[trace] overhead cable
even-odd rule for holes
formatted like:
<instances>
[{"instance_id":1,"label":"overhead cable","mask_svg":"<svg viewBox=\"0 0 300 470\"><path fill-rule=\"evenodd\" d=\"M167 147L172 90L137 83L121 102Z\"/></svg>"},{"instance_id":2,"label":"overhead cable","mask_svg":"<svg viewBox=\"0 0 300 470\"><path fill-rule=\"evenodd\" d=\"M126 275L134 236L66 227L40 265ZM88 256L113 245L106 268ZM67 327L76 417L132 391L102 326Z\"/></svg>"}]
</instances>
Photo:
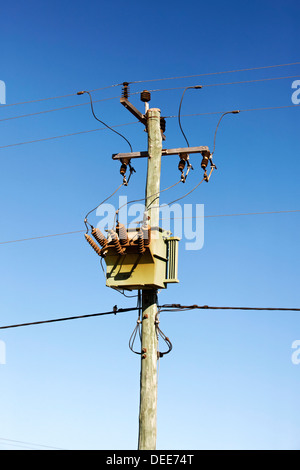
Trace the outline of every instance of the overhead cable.
<instances>
[{"instance_id":1,"label":"overhead cable","mask_svg":"<svg viewBox=\"0 0 300 470\"><path fill-rule=\"evenodd\" d=\"M244 216L259 215L281 214L292 213L296 213L300 212L300 208L295 210L270 211L261 212L257 212L225 214L206 215L200 216L192 216L188 217L184 216L180 217L169 216L172 220L179 219L183 220L185 219L208 218L232 217ZM75 231L64 232L62 233L51 234L40 236L32 237L20 239L9 240L0 242L0 245L8 244L41 239L54 237L68 235L82 233L86 230L77 230ZM169 219L164 218L160 218L161 221Z\"/></svg>"},{"instance_id":2,"label":"overhead cable","mask_svg":"<svg viewBox=\"0 0 300 470\"><path fill-rule=\"evenodd\" d=\"M83 319L85 318L102 316L106 315L122 313L137 310L138 308L139 307L127 308L117 308L116 305L112 312L111 311L84 315L67 317L53 319L33 322L24 323L4 326L0 326L0 329L8 329L26 326L30 326L43 324L50 323L66 321L79 319Z\"/></svg>"},{"instance_id":3,"label":"overhead cable","mask_svg":"<svg viewBox=\"0 0 300 470\"><path fill-rule=\"evenodd\" d=\"M160 306L161 311L178 311L189 310L202 309L206 310L210 309L217 310L247 310L252 311L250 310L265 311L300 311L300 308L294 308L284 307L286 308L278 307L237 307L215 306L201 305L203 306L195 305L191 305L187 306L179 304L165 304Z\"/></svg>"},{"instance_id":4,"label":"overhead cable","mask_svg":"<svg viewBox=\"0 0 300 470\"><path fill-rule=\"evenodd\" d=\"M255 71L259 70L277 68L298 65L300 65L300 62L294 62L290 63L272 65L255 67L239 69L228 70L224 71L212 72L190 75L159 78L142 80L133 81L129 82L132 84L160 81L179 79L190 78L194 78L203 76L207 76L234 73L250 71ZM19 102L6 104L0 106L0 108L5 108L20 105L36 103L49 100L60 99L74 96L78 93L71 93L69 94L49 97ZM111 88L117 87L123 85L121 83L114 84L89 90L90 92L94 92Z\"/></svg>"},{"instance_id":5,"label":"overhead cable","mask_svg":"<svg viewBox=\"0 0 300 470\"><path fill-rule=\"evenodd\" d=\"M198 74L182 76L177 76L161 78L150 79L135 81L130 82L131 84L138 83L142 83L158 81L173 80L178 79L193 78L213 75L226 74L242 72L249 71L254 71L266 69L283 67L296 65L300 65L300 62L295 62L291 63L273 65L256 67L230 70L215 72L210 72Z\"/></svg>"},{"instance_id":6,"label":"overhead cable","mask_svg":"<svg viewBox=\"0 0 300 470\"><path fill-rule=\"evenodd\" d=\"M62 135L48 137L29 141L26 141L10 144L0 146L0 149L4 149L12 147L35 143L43 142L57 139L79 135L100 131L107 129L105 128L100 128L83 131L76 132ZM285 106L261 107L257 108L239 109L240 112L248 112L268 110L275 110L291 108L300 108L300 105L283 105ZM180 115L183 117L204 116L208 115L221 114L225 111L216 111L212 112L185 114ZM131 122L112 126L113 128L137 124L137 120L133 122ZM171 115L169 116L165 116L166 119L178 118L178 115Z\"/></svg>"},{"instance_id":7,"label":"overhead cable","mask_svg":"<svg viewBox=\"0 0 300 470\"><path fill-rule=\"evenodd\" d=\"M102 128L92 129L91 130L81 131L76 132L62 135L48 137L35 140L19 142L17 143L0 146L0 149L24 145L34 143L41 142L68 137L79 135L106 130L106 126ZM119 127L136 124L136 122L129 122L131 123L127 123L111 126L115 128Z\"/></svg>"},{"instance_id":8,"label":"overhead cable","mask_svg":"<svg viewBox=\"0 0 300 470\"><path fill-rule=\"evenodd\" d=\"M221 86L234 85L252 83L279 80L297 78L300 76L298 75L292 75L294 76L276 77L266 78L251 80L231 82L226 83L220 82L222 83L207 84L184 87L184 86L169 88L165 88L149 90L149 92L171 91L174 90L185 90L191 88L201 88ZM80 104L71 105L53 109L19 115L0 119L0 122L2 122L39 115L47 114L53 112L76 108L81 106L85 106L89 103L82 103ZM112 96L114 97L102 98L104 99L93 100L94 103L112 100L119 99L119 96ZM131 92L131 95L137 95L141 93L141 91L137 91L135 92ZM96 90L92 90L84 93L91 93ZM0 108L3 106L13 106L13 104L9 105L4 105L0 106ZM15 103L15 105L21 104L23 103ZM64 95L67 96L75 96L73 95ZM50 97L45 99L51 99Z\"/></svg>"},{"instance_id":9,"label":"overhead cable","mask_svg":"<svg viewBox=\"0 0 300 470\"><path fill-rule=\"evenodd\" d=\"M128 144L130 148L131 152L133 152L132 146L126 137L118 132L112 127L108 125L97 117L94 111L93 102L93 100L90 92L88 91L81 91L76 94L79 95L88 94L88 95L90 99L90 104L93 117L99 122L118 135L124 139Z\"/></svg>"},{"instance_id":10,"label":"overhead cable","mask_svg":"<svg viewBox=\"0 0 300 470\"><path fill-rule=\"evenodd\" d=\"M234 310L257 311L300 311L300 308L286 307L241 307L215 306L201 305L203 306L195 305L187 305L187 306L179 304L164 304L158 307L160 312L165 312L184 311L200 309L207 310ZM79 319L94 317L105 315L123 313L136 310L139 310L139 307L127 308L119 308L115 307L113 311L69 317L59 318L48 320L18 324L2 326L0 326L0 329L10 329L20 327L37 325Z\"/></svg>"}]
</instances>

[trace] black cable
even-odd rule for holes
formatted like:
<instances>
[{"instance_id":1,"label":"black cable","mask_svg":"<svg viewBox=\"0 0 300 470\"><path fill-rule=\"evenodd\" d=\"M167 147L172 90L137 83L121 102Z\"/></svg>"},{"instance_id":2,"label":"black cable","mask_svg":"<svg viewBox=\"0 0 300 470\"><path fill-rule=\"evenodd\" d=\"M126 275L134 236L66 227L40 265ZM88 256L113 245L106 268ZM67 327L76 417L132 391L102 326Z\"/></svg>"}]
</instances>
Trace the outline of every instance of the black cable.
<instances>
[{"instance_id":1,"label":"black cable","mask_svg":"<svg viewBox=\"0 0 300 470\"><path fill-rule=\"evenodd\" d=\"M159 327L159 315L161 310L159 308L156 315L155 322L155 326L157 338L157 342L159 342L159 337L161 337L164 341L167 346L168 346L168 350L163 352L162 352L158 349L157 353L158 357L158 359L171 352L173 346L170 340L162 331Z\"/></svg>"},{"instance_id":2,"label":"black cable","mask_svg":"<svg viewBox=\"0 0 300 470\"><path fill-rule=\"evenodd\" d=\"M197 305L183 306L179 304L164 304L159 307L160 312L165 311L170 311L168 312L177 311L191 310L198 309L202 309L206 310L210 309L217 310L244 310L267 311L300 311L300 308L261 307L234 307L212 306L205 305L201 306ZM127 312L136 310L140 311L140 307L126 308L119 308L115 307L113 311L103 312L99 313L68 317L54 319L34 322L19 324L10 325L4 326L0 326L0 329L6 329L43 324L57 322L100 316Z\"/></svg>"},{"instance_id":3,"label":"black cable","mask_svg":"<svg viewBox=\"0 0 300 470\"><path fill-rule=\"evenodd\" d=\"M139 309L137 307L131 308L122 308L118 309L116 306L113 311L112 311L90 314L69 317L59 318L48 320L34 322L19 324L4 326L0 326L0 329L7 329L21 327L25 326L29 326L48 323L58 322L70 320L81 319L90 317L94 317L112 314L116 315L118 313L122 313L137 310Z\"/></svg>"},{"instance_id":4,"label":"black cable","mask_svg":"<svg viewBox=\"0 0 300 470\"><path fill-rule=\"evenodd\" d=\"M89 214L96 210L99 207L112 197L124 184L124 182L122 182L113 193L96 206L96 207L88 212L85 217L84 221L87 231L86 233L88 233L88 229L89 231L87 224L89 224L91 228L92 227L90 223L89 223L87 219Z\"/></svg>"},{"instance_id":5,"label":"black cable","mask_svg":"<svg viewBox=\"0 0 300 470\"><path fill-rule=\"evenodd\" d=\"M82 92L78 92L77 95L81 95L85 93L87 93L88 94L90 99L91 109L93 115L95 119L104 125L118 135L124 139L128 144L131 150L131 152L133 152L132 147L130 143L125 136L121 134L111 127L102 121L96 116L94 111L92 97L90 92L88 91L80 91Z\"/></svg>"},{"instance_id":6,"label":"black cable","mask_svg":"<svg viewBox=\"0 0 300 470\"><path fill-rule=\"evenodd\" d=\"M139 335L140 342L140 344L142 340L141 333L141 328L142 320L141 322L142 314L142 301L141 292L142 291L138 290L137 301L138 317L135 328L134 329L130 337L129 342L129 347L132 352L141 356L142 352L141 350L138 351L134 350L134 345L137 334Z\"/></svg>"},{"instance_id":7,"label":"black cable","mask_svg":"<svg viewBox=\"0 0 300 470\"><path fill-rule=\"evenodd\" d=\"M181 113L181 108L183 99L185 92L189 89L200 89L203 87L199 85L195 85L197 86L190 86L185 88L182 95L179 108L178 114L178 118L179 126L184 137L186 141L188 147L190 146L185 134L182 128L181 123L180 115Z\"/></svg>"},{"instance_id":8,"label":"black cable","mask_svg":"<svg viewBox=\"0 0 300 470\"><path fill-rule=\"evenodd\" d=\"M223 113L219 120L217 125L215 131L214 137L213 150L210 156L211 159L215 151L216 137L219 126L221 122L221 121L225 115L230 114L237 114L241 112L238 110L232 110L234 111L230 111Z\"/></svg>"},{"instance_id":9,"label":"black cable","mask_svg":"<svg viewBox=\"0 0 300 470\"><path fill-rule=\"evenodd\" d=\"M138 202L147 200L154 196L159 195L144 209L148 210L148 209L153 202L158 198L161 193L166 191L174 187L181 182L183 182L180 180L178 181L172 185L151 195L146 198L145 197L138 199L132 200L127 202L118 208L116 212L115 211L114 222L114 227L116 223L116 219L121 209L126 206L130 204Z\"/></svg>"},{"instance_id":10,"label":"black cable","mask_svg":"<svg viewBox=\"0 0 300 470\"><path fill-rule=\"evenodd\" d=\"M165 304L161 306L160 307L161 311L180 311L184 310L203 309L208 310L206 309L221 310L247 310L268 311L300 311L300 308L292 308L258 307L235 307L211 306L205 305L201 306L197 305L184 306L179 304Z\"/></svg>"}]
</instances>

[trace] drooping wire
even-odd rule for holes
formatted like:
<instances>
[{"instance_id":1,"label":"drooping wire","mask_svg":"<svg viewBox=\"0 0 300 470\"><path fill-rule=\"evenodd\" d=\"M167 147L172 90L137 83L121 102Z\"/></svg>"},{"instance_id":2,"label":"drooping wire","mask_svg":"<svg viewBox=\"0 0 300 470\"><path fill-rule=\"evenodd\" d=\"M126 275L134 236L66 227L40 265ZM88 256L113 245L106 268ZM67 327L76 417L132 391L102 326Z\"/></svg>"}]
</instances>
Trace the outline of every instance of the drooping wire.
<instances>
[{"instance_id":1,"label":"drooping wire","mask_svg":"<svg viewBox=\"0 0 300 470\"><path fill-rule=\"evenodd\" d=\"M216 137L219 126L221 122L225 115L232 114L237 114L241 112L238 110L234 110L232 111L224 112L220 118L216 127L214 137L213 149L211 155L210 154L210 159L211 159L215 151L216 141Z\"/></svg>"},{"instance_id":2,"label":"drooping wire","mask_svg":"<svg viewBox=\"0 0 300 470\"><path fill-rule=\"evenodd\" d=\"M215 165L212 165L211 168L209 175L205 177L203 177L201 181L192 189L188 192L182 196L168 203L164 204L160 206L155 206L154 208L162 207L164 206L168 206L186 197L198 188L204 181L208 182L214 169L216 168ZM148 207L147 210L149 207L148 205Z\"/></svg>"},{"instance_id":3,"label":"drooping wire","mask_svg":"<svg viewBox=\"0 0 300 470\"><path fill-rule=\"evenodd\" d=\"M130 143L126 137L118 132L114 129L108 125L104 122L99 119L96 115L94 111L93 104L93 102L91 94L89 91L81 91L77 93L77 95L88 94L90 99L91 110L94 118L109 129L124 139L128 144L130 148L131 152L133 152L132 147Z\"/></svg>"},{"instance_id":4,"label":"drooping wire","mask_svg":"<svg viewBox=\"0 0 300 470\"><path fill-rule=\"evenodd\" d=\"M195 85L197 86L189 86L184 89L181 99L179 107L178 116L178 120L180 129L186 141L188 147L190 146L185 134L182 128L181 123L181 109L182 103L185 93L188 89L200 89L203 87L199 85Z\"/></svg>"},{"instance_id":5,"label":"drooping wire","mask_svg":"<svg viewBox=\"0 0 300 470\"><path fill-rule=\"evenodd\" d=\"M124 185L124 182L122 182L112 194L105 199L94 208L87 213L85 217L84 221L87 231L86 233L88 233L89 229L87 224L89 224L92 229L92 225L88 222L88 218L89 214L90 214L97 209L113 196L114 196L119 189Z\"/></svg>"},{"instance_id":6,"label":"drooping wire","mask_svg":"<svg viewBox=\"0 0 300 470\"><path fill-rule=\"evenodd\" d=\"M168 347L168 350L163 352L159 351L159 348L157 351L157 357L158 359L171 352L172 348L173 348L172 344L170 340L162 331L159 327L159 323L160 323L159 319L160 309L158 309L155 320L155 325L157 340L157 342L159 342L159 338L160 336Z\"/></svg>"},{"instance_id":7,"label":"drooping wire","mask_svg":"<svg viewBox=\"0 0 300 470\"><path fill-rule=\"evenodd\" d=\"M138 352L134 349L134 345L137 335L139 336L140 342L141 344L142 339L141 332L141 328L142 320L141 322L142 314L142 305L141 292L142 291L138 290L137 302L138 316L137 320L136 325L130 337L129 342L129 347L132 352L136 354L141 355L142 353L141 348Z\"/></svg>"},{"instance_id":8,"label":"drooping wire","mask_svg":"<svg viewBox=\"0 0 300 470\"><path fill-rule=\"evenodd\" d=\"M117 218L119 213L121 209L129 204L136 203L136 202L145 201L145 197L142 198L133 200L127 202L118 208L115 214L113 227L115 227ZM178 181L172 185L149 196L146 198L148 199L157 195L159 195L163 192L168 190L174 187L181 182L183 181L181 180ZM155 201L152 201L150 205L154 202ZM145 209L147 210L149 206ZM157 199L156 197L155 200Z\"/></svg>"}]
</instances>

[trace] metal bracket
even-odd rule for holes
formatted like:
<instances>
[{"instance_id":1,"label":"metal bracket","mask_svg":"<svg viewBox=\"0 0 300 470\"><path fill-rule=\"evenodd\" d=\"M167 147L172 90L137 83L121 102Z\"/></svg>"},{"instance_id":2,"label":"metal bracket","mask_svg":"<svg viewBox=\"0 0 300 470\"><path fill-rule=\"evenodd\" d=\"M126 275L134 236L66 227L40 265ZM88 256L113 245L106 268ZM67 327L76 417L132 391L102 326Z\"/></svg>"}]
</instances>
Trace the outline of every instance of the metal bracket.
<instances>
[{"instance_id":1,"label":"metal bracket","mask_svg":"<svg viewBox=\"0 0 300 470\"><path fill-rule=\"evenodd\" d=\"M132 103L130 103L126 97L122 96L120 99L120 103L127 109L129 110L134 117L138 119L141 123L145 125L147 131L147 120L146 116L139 111ZM161 124L162 140L166 140L166 138L164 134L163 135L163 130L165 127L165 123L164 118L161 118Z\"/></svg>"},{"instance_id":2,"label":"metal bracket","mask_svg":"<svg viewBox=\"0 0 300 470\"><path fill-rule=\"evenodd\" d=\"M210 153L209 148L206 146L200 146L198 147L177 148L171 149L162 149L162 156L173 155L178 155L180 156L186 154L195 154L199 153L203 155L208 155L209 157ZM148 151L141 151L143 152L121 153L113 154L112 157L113 160L120 160L124 158L148 158L149 156Z\"/></svg>"},{"instance_id":3,"label":"metal bracket","mask_svg":"<svg viewBox=\"0 0 300 470\"><path fill-rule=\"evenodd\" d=\"M146 126L147 125L147 121L145 115L144 115L124 97L121 97L120 99L120 103L134 115L140 122Z\"/></svg>"}]
</instances>

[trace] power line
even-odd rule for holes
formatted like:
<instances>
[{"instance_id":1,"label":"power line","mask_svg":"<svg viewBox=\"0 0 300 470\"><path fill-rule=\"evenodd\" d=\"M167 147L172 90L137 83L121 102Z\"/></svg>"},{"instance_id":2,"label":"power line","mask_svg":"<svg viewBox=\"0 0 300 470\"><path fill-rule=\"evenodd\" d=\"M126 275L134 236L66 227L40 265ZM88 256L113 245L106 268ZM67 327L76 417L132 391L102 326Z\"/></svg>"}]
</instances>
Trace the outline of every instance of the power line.
<instances>
[{"instance_id":1,"label":"power line","mask_svg":"<svg viewBox=\"0 0 300 470\"><path fill-rule=\"evenodd\" d=\"M29 141L26 141L0 146L0 149L3 149L18 146L35 143L41 142L68 137L84 134L105 130L107 128L99 128L97 129L93 129L84 131L80 131L72 133L61 135L48 137ZM265 107L243 109L239 109L240 112L248 112L268 110L274 110L290 108L296 108L300 107L300 105L287 105L283 106ZM221 114L225 111L215 111L213 112L185 114L181 116L183 117L203 116L208 115ZM110 127L116 127L127 126L132 125L138 122L131 122L117 125ZM164 117L167 119L174 118L178 118L178 115L172 115Z\"/></svg>"},{"instance_id":2,"label":"power line","mask_svg":"<svg viewBox=\"0 0 300 470\"><path fill-rule=\"evenodd\" d=\"M178 79L193 78L214 75L225 74L241 72L250 71L255 71L265 69L276 68L296 65L300 65L300 62L294 62L292 63L283 64L264 66L256 67L240 69L231 70L215 72L211 72L199 74L182 76L169 77L163 78L149 79L137 81L135 81L129 82L132 84L139 83L143 83L157 81L171 80Z\"/></svg>"},{"instance_id":3,"label":"power line","mask_svg":"<svg viewBox=\"0 0 300 470\"><path fill-rule=\"evenodd\" d=\"M225 214L207 215L201 216L181 217L175 218L177 217L172 217L172 219L184 219L205 218L209 218L230 217L246 216L253 215L269 215L274 214L293 213L300 212L300 208L299 210L289 210L275 211L255 212L245 213ZM163 218L159 220L168 220Z\"/></svg>"},{"instance_id":4,"label":"power line","mask_svg":"<svg viewBox=\"0 0 300 470\"><path fill-rule=\"evenodd\" d=\"M284 307L231 307L225 306L191 305L187 306L179 304L164 304L158 307L160 312L166 312L194 310L198 309L209 310L207 309L216 310L235 310L258 311L300 311L300 308ZM112 314L116 315L117 313L133 311L139 310L139 307L128 308L124 308L118 309L116 306L113 311L69 317L58 318L54 319L41 321L10 325L0 326L0 329L10 329L20 327L37 325L56 322L60 322L70 320L80 319L99 316Z\"/></svg>"},{"instance_id":5,"label":"power line","mask_svg":"<svg viewBox=\"0 0 300 470\"><path fill-rule=\"evenodd\" d=\"M180 304L165 304L159 307L161 312L164 311L182 311L200 309L208 310L206 309L221 310L246 310L253 311L251 310L258 311L300 311L300 308L296 308L268 307L233 307L221 306L195 305L184 306Z\"/></svg>"},{"instance_id":6,"label":"power line","mask_svg":"<svg viewBox=\"0 0 300 470\"><path fill-rule=\"evenodd\" d=\"M4 145L5 146L0 146L0 149L24 145L34 143L47 141L57 139L68 137L95 132L105 130L108 128L104 127L103 128L91 129L92 130L80 131L76 132L62 135L48 137L30 141L25 141L12 144ZM133 122L129 123L121 124L113 126L114 128L119 127L136 124L136 122Z\"/></svg>"},{"instance_id":7,"label":"power line","mask_svg":"<svg viewBox=\"0 0 300 470\"><path fill-rule=\"evenodd\" d=\"M283 106L263 107L256 108L240 109L238 110L241 112L261 111L264 110L273 110L291 108L296 108L300 106L298 105L285 105ZM223 111L215 111L211 112L199 113L186 114L182 116L188 117L199 116L203 116L221 114L225 112ZM165 116L165 119L173 118L177 118L179 116L175 115L171 115L169 116Z\"/></svg>"},{"instance_id":8,"label":"power line","mask_svg":"<svg viewBox=\"0 0 300 470\"><path fill-rule=\"evenodd\" d=\"M31 104L50 100L60 99L74 96L78 95L76 91L75 93L73 93L62 95L37 99L20 102L13 103L1 105L0 108L4 108L21 105L27 104ZM121 85L122 84L115 84L91 90L89 91L93 92L103 90Z\"/></svg>"},{"instance_id":9,"label":"power line","mask_svg":"<svg viewBox=\"0 0 300 470\"><path fill-rule=\"evenodd\" d=\"M224 83L225 82L210 84L206 84L200 85L203 87L201 88L214 87L221 86L234 85L245 84L261 82L269 81L273 81L286 79L299 78L300 74L296 75L280 77L275 77L258 79L239 81L232 82L228 82ZM152 92L168 91L185 89L186 87L182 86L180 87L165 88L148 90L148 91L154 93ZM132 94L137 94L140 92L135 92L130 94L134 95Z\"/></svg>"},{"instance_id":10,"label":"power line","mask_svg":"<svg viewBox=\"0 0 300 470\"><path fill-rule=\"evenodd\" d=\"M89 314L77 316L59 318L48 320L39 321L35 322L31 322L19 324L3 326L0 326L0 329L8 329L26 326L30 326L43 324L50 323L66 321L85 318L94 317L113 314L116 315L117 313L121 313L135 310L139 309L137 307L131 308L122 308L118 309L116 306L113 311L103 312L99 313Z\"/></svg>"},{"instance_id":11,"label":"power line","mask_svg":"<svg viewBox=\"0 0 300 470\"><path fill-rule=\"evenodd\" d=\"M132 81L129 83L133 84L160 81L179 79L188 78L192 78L215 75L234 73L249 71L255 71L259 70L277 68L298 65L300 65L300 62L293 62L291 63L281 64L264 66L247 68L230 70L225 71L211 72L206 73L183 76L167 77L161 78ZM36 103L50 100L59 99L75 96L78 93L72 93L68 94L49 97L7 104L0 106L1 108L5 108L20 105ZM119 83L89 90L90 92L94 92L111 88L117 87L122 85L122 83Z\"/></svg>"},{"instance_id":12,"label":"power line","mask_svg":"<svg viewBox=\"0 0 300 470\"><path fill-rule=\"evenodd\" d=\"M72 234L85 232L85 230L79 230L75 231L65 232L63 233L51 234L40 236L33 237L7 241L1 242L0 243L1 244L13 243L40 239L54 237L59 236L68 235Z\"/></svg>"},{"instance_id":13,"label":"power line","mask_svg":"<svg viewBox=\"0 0 300 470\"><path fill-rule=\"evenodd\" d=\"M76 104L74 105L70 105L58 108L54 108L49 110L45 110L37 112L14 116L6 118L0 119L0 122L13 120L23 118L50 113L69 109L76 108L89 105L89 101L84 103ZM111 100L119 98L119 96L115 96L115 97L104 98L102 99L94 100L94 103L97 103Z\"/></svg>"},{"instance_id":14,"label":"power line","mask_svg":"<svg viewBox=\"0 0 300 470\"><path fill-rule=\"evenodd\" d=\"M49 449L58 450L63 450L59 448L46 445L37 444L29 442L27 442L16 440L8 439L0 437L0 441L4 441L9 445L19 444L23 445L18 447L22 447L25 445L37 447L41 447ZM5 444L0 442L1 446ZM27 448L26 446L25 448Z\"/></svg>"},{"instance_id":15,"label":"power line","mask_svg":"<svg viewBox=\"0 0 300 470\"><path fill-rule=\"evenodd\" d=\"M259 215L284 214L287 213L295 213L300 212L300 208L295 210L268 211L262 212L235 213L233 214L220 214L199 216L195 216L185 217L187 216L179 217L174 217L170 216L171 220L179 219L183 220L185 219L208 218L232 217ZM72 231L60 233L50 234L39 236L11 240L5 241L0 242L0 245L8 244L41 239L54 237L74 234L83 233L87 230L75 230L77 231ZM169 219L164 218L160 218L161 221Z\"/></svg>"},{"instance_id":16,"label":"power line","mask_svg":"<svg viewBox=\"0 0 300 470\"><path fill-rule=\"evenodd\" d=\"M157 89L149 90L151 92L155 92L177 90L192 88L201 88L232 85L254 83L268 81L281 80L285 79L298 78L300 75L294 75L292 76L278 77L274 77L258 79L241 81L229 82L225 83L221 82L222 83L207 84L185 87L178 87ZM19 115L0 119L0 122L3 122L23 118L46 114L59 111L85 106L89 103L81 103L79 104L71 105L53 109ZM120 98L118 95L113 97L105 98L92 101L95 103L100 102L107 101ZM136 95L141 93L141 90L136 92L132 92L131 95ZM9 105L3 105L6 106L11 106L24 103L16 103ZM42 101L56 98L46 98L37 101ZM62 96L74 96L74 94ZM95 91L94 89L90 91Z\"/></svg>"}]
</instances>

